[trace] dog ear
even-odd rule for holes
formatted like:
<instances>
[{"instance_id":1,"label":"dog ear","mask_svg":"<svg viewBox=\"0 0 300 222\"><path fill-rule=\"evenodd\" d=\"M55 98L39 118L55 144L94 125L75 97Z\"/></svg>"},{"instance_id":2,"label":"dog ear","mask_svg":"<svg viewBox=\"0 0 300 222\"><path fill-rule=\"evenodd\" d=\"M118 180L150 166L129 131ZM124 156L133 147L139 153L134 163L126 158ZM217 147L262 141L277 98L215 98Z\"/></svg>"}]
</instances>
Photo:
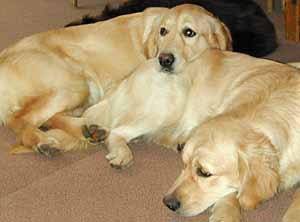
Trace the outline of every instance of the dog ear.
<instances>
[{"instance_id":1,"label":"dog ear","mask_svg":"<svg viewBox=\"0 0 300 222\"><path fill-rule=\"evenodd\" d=\"M232 51L232 39L231 34L228 28L225 24L220 21L219 22L219 23L215 33L217 37L220 49L223 50L227 50Z\"/></svg>"},{"instance_id":2,"label":"dog ear","mask_svg":"<svg viewBox=\"0 0 300 222\"><path fill-rule=\"evenodd\" d=\"M157 38L158 40L159 34L159 25L163 15L169 10L165 8L149 8L144 11L145 17L145 18L143 26L143 35L142 40L144 48L144 54L147 59L153 58L157 55L158 51Z\"/></svg>"},{"instance_id":3,"label":"dog ear","mask_svg":"<svg viewBox=\"0 0 300 222\"><path fill-rule=\"evenodd\" d=\"M182 153L182 159L184 163L187 163L192 155L193 155L194 149L195 151L195 146L194 146L190 143L186 145L185 145L183 150Z\"/></svg>"},{"instance_id":4,"label":"dog ear","mask_svg":"<svg viewBox=\"0 0 300 222\"><path fill-rule=\"evenodd\" d=\"M214 18L214 25L213 30L215 30L211 33L207 34L207 39L212 48L215 48L223 50L227 50L232 51L232 38L229 30L225 24L218 20L219 19Z\"/></svg>"},{"instance_id":5,"label":"dog ear","mask_svg":"<svg viewBox=\"0 0 300 222\"><path fill-rule=\"evenodd\" d=\"M247 136L245 143L240 144L240 149L238 155L240 185L240 187L238 194L238 198L241 206L245 209L253 209L262 201L271 198L276 192L279 185L279 181L278 168L279 162L274 148L270 141L263 135L255 133L252 133Z\"/></svg>"},{"instance_id":6,"label":"dog ear","mask_svg":"<svg viewBox=\"0 0 300 222\"><path fill-rule=\"evenodd\" d=\"M144 44L144 54L147 59L150 59L156 57L158 53L158 44L157 46L158 31L154 30L152 30ZM157 29L156 27L155 29Z\"/></svg>"}]
</instances>

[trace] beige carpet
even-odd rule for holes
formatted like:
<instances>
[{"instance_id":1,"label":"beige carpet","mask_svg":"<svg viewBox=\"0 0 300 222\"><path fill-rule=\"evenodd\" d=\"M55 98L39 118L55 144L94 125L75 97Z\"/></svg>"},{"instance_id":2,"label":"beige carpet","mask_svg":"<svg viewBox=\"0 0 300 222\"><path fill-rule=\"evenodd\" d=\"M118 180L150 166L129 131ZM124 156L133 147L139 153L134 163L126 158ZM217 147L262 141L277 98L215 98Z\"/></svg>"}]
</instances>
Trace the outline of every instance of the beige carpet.
<instances>
[{"instance_id":1,"label":"beige carpet","mask_svg":"<svg viewBox=\"0 0 300 222\"><path fill-rule=\"evenodd\" d=\"M192 218L183 218L173 214L162 203L162 197L181 170L181 161L179 156L175 153L150 144L142 144L134 145L133 150L135 157L135 164L127 170L121 171L111 169L104 158L105 150L92 150L87 152L69 153L51 160L38 155L11 156L7 154L9 147L14 141L14 135L5 128L0 128L0 222L122 222L198 222L207 221L208 215L202 215ZM12 0L6 1L2 0L0 10L0 50L22 37L38 32L59 27L88 12L94 13L103 7L100 0L79 0L81 9L72 9L69 5L67 0ZM279 196L265 203L255 211L244 213L243 221L260 222L279 222L290 201L291 192ZM283 26L282 14L271 15L279 31L281 45L277 51L269 57L282 61L300 61L300 46L282 40Z\"/></svg>"}]
</instances>

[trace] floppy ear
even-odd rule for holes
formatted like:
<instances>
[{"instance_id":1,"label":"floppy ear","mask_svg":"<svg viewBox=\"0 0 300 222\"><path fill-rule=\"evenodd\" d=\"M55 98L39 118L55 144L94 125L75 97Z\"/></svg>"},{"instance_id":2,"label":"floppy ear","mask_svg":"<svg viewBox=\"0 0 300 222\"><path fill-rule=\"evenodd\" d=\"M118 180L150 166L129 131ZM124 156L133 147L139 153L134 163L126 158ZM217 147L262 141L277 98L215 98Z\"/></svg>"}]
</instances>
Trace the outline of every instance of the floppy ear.
<instances>
[{"instance_id":1,"label":"floppy ear","mask_svg":"<svg viewBox=\"0 0 300 222\"><path fill-rule=\"evenodd\" d=\"M220 22L220 29L217 29L216 33L220 47L220 49L225 50L233 51L232 50L232 39L231 34L228 28L224 23Z\"/></svg>"},{"instance_id":2,"label":"floppy ear","mask_svg":"<svg viewBox=\"0 0 300 222\"><path fill-rule=\"evenodd\" d=\"M201 137L197 136L198 133L202 133L196 130L198 129L194 129L193 133L189 132L191 133L189 134L194 136L190 136L182 137L185 139L182 141L187 141L184 143L184 147L182 151L182 159L184 163L188 162L188 161L194 153L194 152L196 148L199 143L198 139Z\"/></svg>"},{"instance_id":3,"label":"floppy ear","mask_svg":"<svg viewBox=\"0 0 300 222\"><path fill-rule=\"evenodd\" d=\"M158 47L157 42L158 34L157 27L153 27L154 30L152 30L144 44L144 54L147 59L150 59L156 57L158 53Z\"/></svg>"},{"instance_id":4,"label":"floppy ear","mask_svg":"<svg viewBox=\"0 0 300 222\"><path fill-rule=\"evenodd\" d=\"M206 34L206 38L212 48L220 49L223 50L227 50L232 51L232 39L231 34L229 30L226 25L216 18L211 14L212 19L210 19L210 24L212 25L211 29L212 31L211 32Z\"/></svg>"},{"instance_id":5,"label":"floppy ear","mask_svg":"<svg viewBox=\"0 0 300 222\"><path fill-rule=\"evenodd\" d=\"M185 145L183 150L182 151L182 159L184 163L187 163L190 158L194 152L195 148L196 147L192 144L189 144Z\"/></svg>"},{"instance_id":6,"label":"floppy ear","mask_svg":"<svg viewBox=\"0 0 300 222\"><path fill-rule=\"evenodd\" d=\"M144 21L143 34L142 41L144 49L144 54L147 59L153 58L157 55L158 51L157 38L158 40L159 30L159 25L163 15L169 10L165 8L149 8L144 11Z\"/></svg>"},{"instance_id":7,"label":"floppy ear","mask_svg":"<svg viewBox=\"0 0 300 222\"><path fill-rule=\"evenodd\" d=\"M276 193L279 183L278 167L279 163L274 147L271 143L264 135L254 133L247 136L245 143L240 144L240 149L238 155L240 186L238 197L241 206L245 209L254 209L258 203L262 201L270 198Z\"/></svg>"}]
</instances>

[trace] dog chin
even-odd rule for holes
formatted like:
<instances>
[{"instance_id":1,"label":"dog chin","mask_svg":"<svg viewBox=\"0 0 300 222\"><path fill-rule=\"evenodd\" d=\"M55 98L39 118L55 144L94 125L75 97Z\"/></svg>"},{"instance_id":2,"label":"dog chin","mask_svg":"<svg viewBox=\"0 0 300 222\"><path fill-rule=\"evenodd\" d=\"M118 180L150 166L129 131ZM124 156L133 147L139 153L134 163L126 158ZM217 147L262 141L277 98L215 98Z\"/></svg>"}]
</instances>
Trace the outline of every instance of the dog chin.
<instances>
[{"instance_id":1,"label":"dog chin","mask_svg":"<svg viewBox=\"0 0 300 222\"><path fill-rule=\"evenodd\" d=\"M162 72L168 74L175 74L176 73L173 68L169 68L162 67L160 68L160 72Z\"/></svg>"},{"instance_id":2,"label":"dog chin","mask_svg":"<svg viewBox=\"0 0 300 222\"><path fill-rule=\"evenodd\" d=\"M193 210L183 209L182 208L176 211L176 215L177 214L184 217L192 217L196 216L200 214L203 214L209 212L212 206L209 206L209 207L202 209L197 209Z\"/></svg>"},{"instance_id":3,"label":"dog chin","mask_svg":"<svg viewBox=\"0 0 300 222\"><path fill-rule=\"evenodd\" d=\"M180 209L175 212L175 213L181 216L186 217L191 217L199 215L200 213L193 211L186 211L182 209L181 211Z\"/></svg>"}]
</instances>

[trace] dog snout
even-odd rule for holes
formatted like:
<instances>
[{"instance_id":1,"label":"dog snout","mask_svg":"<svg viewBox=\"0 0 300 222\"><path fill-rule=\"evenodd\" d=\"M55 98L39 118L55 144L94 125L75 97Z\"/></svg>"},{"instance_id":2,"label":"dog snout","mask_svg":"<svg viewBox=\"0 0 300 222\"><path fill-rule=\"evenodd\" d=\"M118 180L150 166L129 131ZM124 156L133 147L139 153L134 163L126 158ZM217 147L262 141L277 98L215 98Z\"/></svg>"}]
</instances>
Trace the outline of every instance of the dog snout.
<instances>
[{"instance_id":1,"label":"dog snout","mask_svg":"<svg viewBox=\"0 0 300 222\"><path fill-rule=\"evenodd\" d=\"M175 56L171 53L161 53L159 56L159 62L162 67L167 68L171 68L171 67L175 61Z\"/></svg>"},{"instance_id":2,"label":"dog snout","mask_svg":"<svg viewBox=\"0 0 300 222\"><path fill-rule=\"evenodd\" d=\"M163 202L170 210L175 211L179 209L181 204L180 205L180 201L177 198L172 195L168 195L164 197Z\"/></svg>"}]
</instances>

